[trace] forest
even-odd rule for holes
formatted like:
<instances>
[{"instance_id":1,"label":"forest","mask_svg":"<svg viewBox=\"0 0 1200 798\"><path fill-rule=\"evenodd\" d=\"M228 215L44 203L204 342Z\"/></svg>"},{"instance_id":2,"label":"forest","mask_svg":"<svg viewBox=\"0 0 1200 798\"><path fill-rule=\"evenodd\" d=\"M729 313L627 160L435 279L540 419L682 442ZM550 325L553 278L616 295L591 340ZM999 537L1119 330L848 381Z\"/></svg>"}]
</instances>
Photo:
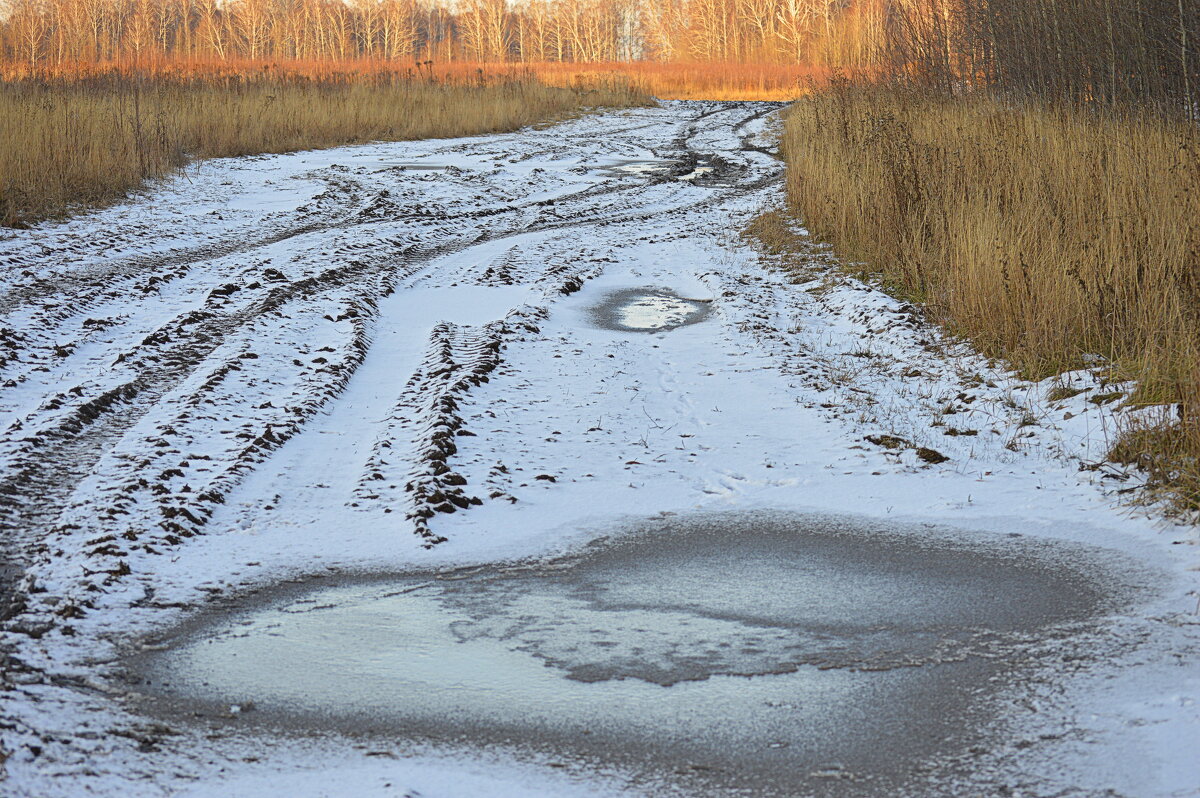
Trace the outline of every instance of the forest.
<instances>
[{"instance_id":1,"label":"forest","mask_svg":"<svg viewBox=\"0 0 1200 798\"><path fill-rule=\"evenodd\" d=\"M505 0L470 0L455 4L411 0L156 0L12 0L0 34L0 50L11 64L58 66L103 63L147 63L164 60L378 60L398 62L579 62L654 61L867 64L881 35L886 8L883 0L526 0L516 5Z\"/></svg>"}]
</instances>

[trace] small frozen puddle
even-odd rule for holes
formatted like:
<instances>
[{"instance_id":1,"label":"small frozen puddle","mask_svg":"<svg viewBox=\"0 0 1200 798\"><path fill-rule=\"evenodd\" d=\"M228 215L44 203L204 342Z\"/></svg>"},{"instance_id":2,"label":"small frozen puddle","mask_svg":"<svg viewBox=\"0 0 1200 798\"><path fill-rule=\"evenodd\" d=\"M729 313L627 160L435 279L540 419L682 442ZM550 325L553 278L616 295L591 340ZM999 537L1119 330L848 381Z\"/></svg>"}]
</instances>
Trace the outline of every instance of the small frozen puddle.
<instances>
[{"instance_id":1,"label":"small frozen puddle","mask_svg":"<svg viewBox=\"0 0 1200 798\"><path fill-rule=\"evenodd\" d=\"M657 176L663 178L673 178L677 180L692 181L717 171L716 162L712 156L707 156L701 159L674 160L660 159L632 160L615 162L601 168L613 174L620 175Z\"/></svg>"},{"instance_id":2,"label":"small frozen puddle","mask_svg":"<svg viewBox=\"0 0 1200 798\"><path fill-rule=\"evenodd\" d=\"M677 177L681 180L691 181L708 174L715 172L716 167L708 166L698 166L689 173Z\"/></svg>"},{"instance_id":3,"label":"small frozen puddle","mask_svg":"<svg viewBox=\"0 0 1200 798\"><path fill-rule=\"evenodd\" d=\"M706 318L711 309L711 300L685 299L667 289L645 288L619 291L608 294L592 311L593 321L601 328L630 332L660 332L699 322Z\"/></svg>"},{"instance_id":4,"label":"small frozen puddle","mask_svg":"<svg viewBox=\"0 0 1200 798\"><path fill-rule=\"evenodd\" d=\"M609 164L601 168L610 172L622 175L646 175L665 174L677 166L677 161L662 159L645 159L643 160L625 160Z\"/></svg>"},{"instance_id":5,"label":"small frozen puddle","mask_svg":"<svg viewBox=\"0 0 1200 798\"><path fill-rule=\"evenodd\" d=\"M238 608L212 612L182 629L163 650L136 654L130 674L154 713L185 711L216 719L251 701L256 710L222 722L388 735L422 742L527 749L615 764L710 795L739 787L760 794L886 794L880 790L919 783L918 772L939 774L936 761L981 743L993 693L1035 668L1051 636L1070 648L1103 614L1132 599L1114 575L1130 567L1090 548L1033 542L1017 536L980 539L924 530L883 530L848 522L775 515L738 515L665 520L556 560L342 581L320 580L266 592Z\"/></svg>"},{"instance_id":6,"label":"small frozen puddle","mask_svg":"<svg viewBox=\"0 0 1200 798\"><path fill-rule=\"evenodd\" d=\"M378 172L392 170L422 172L427 171L431 172L435 171L462 172L465 168L447 163L425 162L387 161L379 161L374 170Z\"/></svg>"}]
</instances>

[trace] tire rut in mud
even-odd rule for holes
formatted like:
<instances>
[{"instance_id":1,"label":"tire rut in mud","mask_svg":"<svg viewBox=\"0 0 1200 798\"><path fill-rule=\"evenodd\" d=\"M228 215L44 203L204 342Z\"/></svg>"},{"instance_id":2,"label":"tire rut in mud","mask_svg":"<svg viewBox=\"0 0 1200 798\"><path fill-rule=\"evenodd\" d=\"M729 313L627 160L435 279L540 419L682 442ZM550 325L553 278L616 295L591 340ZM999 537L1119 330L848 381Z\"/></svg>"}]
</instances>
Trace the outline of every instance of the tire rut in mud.
<instances>
[{"instance_id":1,"label":"tire rut in mud","mask_svg":"<svg viewBox=\"0 0 1200 798\"><path fill-rule=\"evenodd\" d=\"M114 247L129 247L151 232L134 224L99 237L65 244L58 249L42 244L39 252L32 256L14 251L0 252L0 263L13 270L24 269L27 281L10 285L0 297L0 318L27 305L36 305L46 314L40 321L47 323L77 315L106 298L120 297L129 287L128 283L141 279L146 282L138 288L144 293L156 291L164 284L185 274L192 268L226 256L250 252L312 232L336 228L361 200L362 186L341 176L326 180L326 188L311 197L295 218L259 220L255 228L267 227L268 233L256 228L248 237L243 230L228 230L225 238L201 245L172 248L162 252L108 259L107 252ZM38 276L31 268L41 264L50 257L58 271L50 278ZM76 266L77 261L98 261L94 266ZM177 230L174 237L187 237L187 231ZM60 300L64 295L71 298L67 304Z\"/></svg>"},{"instance_id":2,"label":"tire rut in mud","mask_svg":"<svg viewBox=\"0 0 1200 798\"><path fill-rule=\"evenodd\" d=\"M370 279L381 269L388 273L387 285L361 292L358 301L359 317L364 326L373 315L378 295L432 260L472 246L530 232L555 229L578 224L568 219L516 230L484 231L470 242L454 242L402 252L391 262L353 261L308 278L272 288L267 296L251 307L226 315L214 310L193 311L159 328L122 359L138 371L135 377L79 402L47 427L20 439L23 455L14 462L0 485L0 523L13 534L5 545L14 561L26 561L30 553L14 538L27 537L28 531L51 527L65 501L115 443L169 393L190 377L232 334L293 301L314 297L365 276ZM167 515L161 523L166 535L158 542L172 544L197 533L221 495L205 491L187 507L160 504ZM295 434L302 419L292 418L262 430L232 468L228 487L236 481L232 477ZM342 389L365 353L367 334L364 329L359 338L362 351L339 375L321 401L304 403L306 418ZM127 502L119 501L100 516L111 521ZM148 487L140 477L131 484L143 489ZM588 198L595 198L600 192L590 192Z\"/></svg>"},{"instance_id":3,"label":"tire rut in mud","mask_svg":"<svg viewBox=\"0 0 1200 798\"><path fill-rule=\"evenodd\" d=\"M288 403L289 412L243 432L245 442L203 485L183 496L166 475L186 473L187 452L167 434L149 433L139 444L147 453L125 461L108 476L104 489L81 501L95 504L94 531L88 552L97 558L97 574L121 578L126 547L171 547L200 532L216 507L243 476L304 427L304 422L340 393L366 355L379 299L425 269L434 260L477 246L531 233L597 229L676 214L689 218L730 198L750 194L779 179L777 174L753 175L749 165L738 165L711 191L697 197L682 187L647 209L643 184L606 183L547 200L485 208L429 219L435 222L471 220L482 223L478 232L464 236L440 226L425 232L434 240L407 244L404 238L350 241L335 252L344 262L303 279L262 287L263 297L227 311L222 296L157 328L122 359L133 376L92 392L83 384L39 415L41 423L19 441L23 451L0 483L0 518L8 562L0 566L0 590L6 581L10 592L24 563L48 551L49 536L62 530L62 509L75 491L141 420L188 380L210 372L193 392L178 401L184 409L203 405L216 386L231 373L254 368L241 352L213 361L222 345L240 335L251 336L252 328L297 303L318 304L344 290L355 330L335 371L330 368L324 386ZM536 332L536 320L526 311L479 329L441 328L434 331L429 362L415 375L402 405L422 409L415 423L417 451L403 480L388 483L405 486L413 530L429 544L439 540L427 527L432 514L474 504L449 461L454 453L453 439L463 430L455 410L464 395L499 366L502 349L515 336ZM305 233L385 225L394 219L414 217L379 193L335 223L290 229L268 237L276 242ZM549 293L571 293L602 268L591 263L579 268L550 263L542 271ZM156 508L157 528L113 535L126 515L149 508ZM711 107L684 123L678 143L686 157L699 123L733 107ZM201 267L206 256L228 254L214 250L195 257L180 255L179 264L188 269ZM149 264L139 260L118 267L127 278ZM168 415L162 429L187 416L187 409ZM479 284L496 280L480 266ZM360 493L377 487L372 477L363 482ZM386 453L376 452L368 465L378 466ZM742 126L772 109L765 109L738 123ZM103 290L93 283L84 283L82 291ZM245 245L245 252L262 245L265 239ZM384 470L367 468L366 478Z\"/></svg>"}]
</instances>

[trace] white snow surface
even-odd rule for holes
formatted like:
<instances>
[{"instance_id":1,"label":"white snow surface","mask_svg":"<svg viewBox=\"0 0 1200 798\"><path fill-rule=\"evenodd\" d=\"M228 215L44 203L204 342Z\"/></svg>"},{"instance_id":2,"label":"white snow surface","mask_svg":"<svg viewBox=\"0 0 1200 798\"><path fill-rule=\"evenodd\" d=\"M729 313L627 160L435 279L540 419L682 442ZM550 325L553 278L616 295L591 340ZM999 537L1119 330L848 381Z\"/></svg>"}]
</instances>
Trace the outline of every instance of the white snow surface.
<instances>
[{"instance_id":1,"label":"white snow surface","mask_svg":"<svg viewBox=\"0 0 1200 798\"><path fill-rule=\"evenodd\" d=\"M756 252L738 233L756 215L782 201L782 164L769 154L777 108L769 104L673 102L504 135L362 146L202 163L121 206L0 236L0 516L25 607L5 624L6 688L0 697L6 796L608 795L640 791L620 773L485 752L437 750L397 742L385 748L332 735L207 734L184 727L169 729L131 712L109 673L130 641L150 641L211 601L297 577L482 563L566 551L634 519L737 508L829 513L1077 541L1125 552L1164 574L1160 597L1116 625L1142 642L1120 661L1088 666L1011 718L1029 795L1200 796L1200 560L1196 530L1127 504L1140 478L1100 463L1123 409L1125 386L1106 384L1103 366L1063 377L1079 394L1051 402L1055 381L1028 383L935 330L906 305L843 273L818 246L798 272ZM590 309L612 291L657 288L713 304L705 321L656 334L597 328ZM865 440L881 434L905 439L895 450ZM918 446L946 455L940 464L918 458ZM695 156L716 156L712 172L694 168ZM678 170L625 168L620 165L678 163Z\"/></svg>"}]
</instances>

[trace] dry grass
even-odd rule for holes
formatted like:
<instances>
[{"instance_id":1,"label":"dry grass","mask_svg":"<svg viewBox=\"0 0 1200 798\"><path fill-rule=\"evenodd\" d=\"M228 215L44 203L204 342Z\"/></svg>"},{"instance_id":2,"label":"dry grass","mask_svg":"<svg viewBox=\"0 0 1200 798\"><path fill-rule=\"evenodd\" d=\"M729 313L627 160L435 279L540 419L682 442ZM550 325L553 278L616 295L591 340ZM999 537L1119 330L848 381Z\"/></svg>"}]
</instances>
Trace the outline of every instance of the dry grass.
<instances>
[{"instance_id":1,"label":"dry grass","mask_svg":"<svg viewBox=\"0 0 1200 798\"><path fill-rule=\"evenodd\" d=\"M791 101L807 93L813 85L823 83L829 77L829 70L818 66L791 64L622 62L617 63L545 63L526 65L543 80L552 85L570 86L579 81L587 84L603 78L623 80L647 94L664 99L697 99L751 101Z\"/></svg>"},{"instance_id":2,"label":"dry grass","mask_svg":"<svg viewBox=\"0 0 1200 798\"><path fill-rule=\"evenodd\" d=\"M266 68L253 71L184 71L165 69L132 74L107 72L20 78L0 82L0 223L12 226L114 201L151 179L165 175L192 159L290 151L374 140L404 140L509 131L534 123L563 118L592 106L627 106L647 103L646 95L612 80L564 87L547 86L531 75L513 70L492 77L464 68L458 76L372 71L345 71L314 74Z\"/></svg>"},{"instance_id":3,"label":"dry grass","mask_svg":"<svg viewBox=\"0 0 1200 798\"><path fill-rule=\"evenodd\" d=\"M1157 424L1127 431L1113 458L1142 464L1186 509L1200 506L1200 128L1149 116L1121 116L1066 109L1014 108L983 97L946 99L898 89L840 86L802 99L789 111L784 145L790 201L812 231L835 245L843 256L871 264L898 293L923 302L954 331L970 337L984 353L1006 359L1037 378L1082 365L1085 355L1098 354L1111 361L1115 378L1138 380L1135 402L1174 406Z\"/></svg>"},{"instance_id":4,"label":"dry grass","mask_svg":"<svg viewBox=\"0 0 1200 798\"><path fill-rule=\"evenodd\" d=\"M748 224L743 232L745 237L757 245L759 250L769 256L780 258L786 258L807 246L809 239L796 231L787 214L779 208L765 212L757 216Z\"/></svg>"},{"instance_id":5,"label":"dry grass","mask_svg":"<svg viewBox=\"0 0 1200 798\"><path fill-rule=\"evenodd\" d=\"M338 62L229 59L222 60L151 58L142 60L134 74L173 81L215 80L234 81L269 79L326 82L356 82L403 79L454 85L522 81L534 78L549 86L590 89L628 87L645 94L664 99L756 100L790 101L827 82L832 72L828 67L800 64L678 62L532 62L528 63L422 62L404 66L385 61L351 60ZM0 79L7 81L52 79L74 81L112 77L115 73L130 76L129 68L113 63L88 63L30 66L24 63L0 62Z\"/></svg>"},{"instance_id":6,"label":"dry grass","mask_svg":"<svg viewBox=\"0 0 1200 798\"><path fill-rule=\"evenodd\" d=\"M838 263L830 247L826 244L816 241L802 229L798 228L790 211L782 208L776 208L757 215L742 231L742 237L775 267L786 273L794 283L803 283L811 280L822 271L837 267Z\"/></svg>"}]
</instances>

